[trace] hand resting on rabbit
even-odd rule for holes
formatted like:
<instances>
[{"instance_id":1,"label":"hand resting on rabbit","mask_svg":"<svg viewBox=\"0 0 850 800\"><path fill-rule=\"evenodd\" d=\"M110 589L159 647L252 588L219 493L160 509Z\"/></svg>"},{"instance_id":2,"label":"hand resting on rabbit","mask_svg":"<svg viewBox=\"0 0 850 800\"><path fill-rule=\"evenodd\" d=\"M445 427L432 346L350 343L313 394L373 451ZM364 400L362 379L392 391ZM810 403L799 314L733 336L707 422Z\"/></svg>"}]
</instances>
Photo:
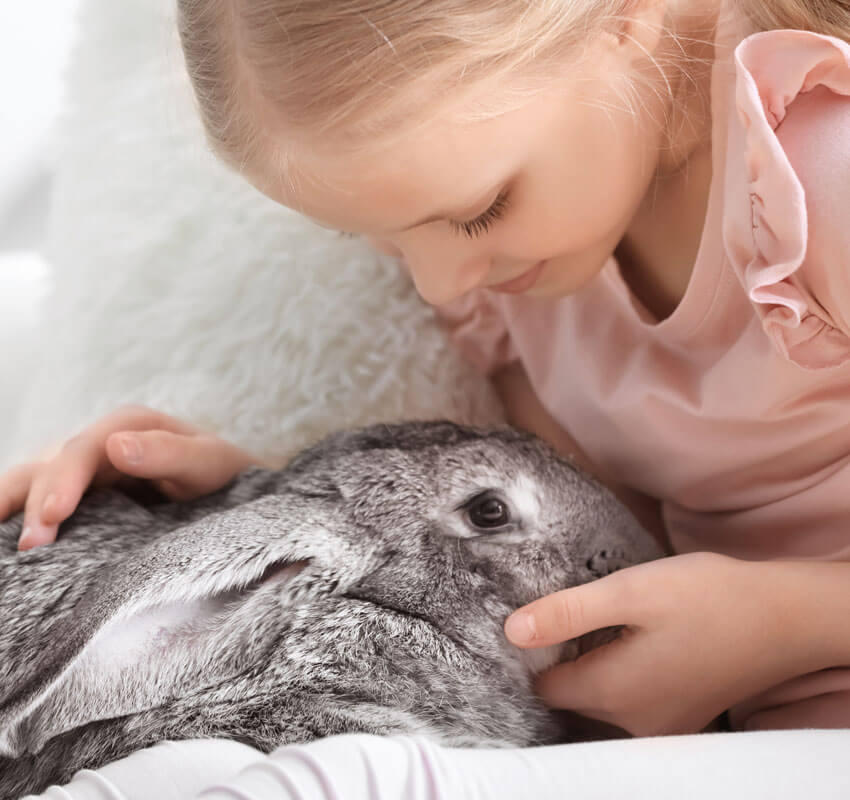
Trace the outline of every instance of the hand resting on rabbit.
<instances>
[{"instance_id":1,"label":"hand resting on rabbit","mask_svg":"<svg viewBox=\"0 0 850 800\"><path fill-rule=\"evenodd\" d=\"M544 595L662 555L657 545L612 494L533 436L508 428L480 430L438 422L383 425L332 435L278 471L249 467L221 490L189 502L141 502L118 490L94 490L85 496L53 545L18 553L21 513L0 527L0 798L17 798L165 739L227 737L269 752L277 746L345 732L419 733L453 746L526 746L580 738L532 693L533 674L580 651L579 641L541 650L519 650L504 638L503 621L514 609Z\"/></svg>"}]
</instances>

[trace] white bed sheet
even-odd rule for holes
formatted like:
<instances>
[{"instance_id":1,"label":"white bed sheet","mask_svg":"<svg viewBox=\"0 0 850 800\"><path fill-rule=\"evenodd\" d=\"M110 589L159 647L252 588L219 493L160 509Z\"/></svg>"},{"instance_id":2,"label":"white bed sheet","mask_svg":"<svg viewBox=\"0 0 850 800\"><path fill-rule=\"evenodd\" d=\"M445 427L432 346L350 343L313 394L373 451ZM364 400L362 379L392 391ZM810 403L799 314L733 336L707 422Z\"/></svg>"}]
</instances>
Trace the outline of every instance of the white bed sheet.
<instances>
[{"instance_id":1,"label":"white bed sheet","mask_svg":"<svg viewBox=\"0 0 850 800\"><path fill-rule=\"evenodd\" d=\"M52 788L34 800L175 800L196 797L200 800L409 800L612 800L617 797L632 800L844 800L850 796L850 731L807 730L709 734L607 741L528 749L448 749L419 736L387 737L353 734L331 737L305 745L281 747L267 757L247 746L217 739L162 743L94 772L85 770L64 788Z\"/></svg>"}]
</instances>

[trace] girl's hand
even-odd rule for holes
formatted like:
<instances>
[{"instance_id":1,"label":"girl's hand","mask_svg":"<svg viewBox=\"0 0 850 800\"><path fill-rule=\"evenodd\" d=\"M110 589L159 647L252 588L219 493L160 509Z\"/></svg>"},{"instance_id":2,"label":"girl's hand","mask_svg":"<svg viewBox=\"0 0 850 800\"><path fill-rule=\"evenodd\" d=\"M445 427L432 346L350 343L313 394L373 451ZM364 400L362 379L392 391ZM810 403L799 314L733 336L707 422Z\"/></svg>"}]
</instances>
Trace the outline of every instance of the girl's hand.
<instances>
[{"instance_id":1,"label":"girl's hand","mask_svg":"<svg viewBox=\"0 0 850 800\"><path fill-rule=\"evenodd\" d=\"M522 647L539 647L562 642L600 628L625 625L619 638L579 657L576 661L559 664L538 676L536 690L546 703L607 722L638 736L698 732L733 705L787 679L822 668L816 646L809 647L811 622L793 600L788 571L775 562L750 562L710 553L694 553L666 558L625 569L598 580L552 594L523 607L508 618L504 632L513 643ZM533 613L531 626L524 612Z\"/></svg>"},{"instance_id":2,"label":"girl's hand","mask_svg":"<svg viewBox=\"0 0 850 800\"><path fill-rule=\"evenodd\" d=\"M175 500L186 500L215 491L248 466L261 463L259 459L229 443L190 424L143 406L127 406L109 414L66 442L59 449L33 462L14 467L0 477L0 522L25 506L23 532L18 546L21 551L55 541L59 524L73 513L88 486L102 487L114 484L126 476L149 479L160 492Z\"/></svg>"}]
</instances>

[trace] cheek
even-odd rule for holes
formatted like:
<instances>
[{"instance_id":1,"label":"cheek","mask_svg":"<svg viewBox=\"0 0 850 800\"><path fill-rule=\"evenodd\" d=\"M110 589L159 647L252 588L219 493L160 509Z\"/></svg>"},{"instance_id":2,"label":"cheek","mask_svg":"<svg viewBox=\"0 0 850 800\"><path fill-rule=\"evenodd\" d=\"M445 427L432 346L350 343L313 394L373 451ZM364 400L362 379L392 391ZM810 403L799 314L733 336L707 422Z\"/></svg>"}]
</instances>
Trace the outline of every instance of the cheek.
<instances>
[{"instance_id":1,"label":"cheek","mask_svg":"<svg viewBox=\"0 0 850 800\"><path fill-rule=\"evenodd\" d=\"M564 231L580 245L590 243L627 223L633 216L646 190L649 177L640 166L646 155L636 137L605 135L601 130L595 140L586 142L581 157L569 157L554 165L548 177L547 189L554 193L560 190L558 208Z\"/></svg>"},{"instance_id":2,"label":"cheek","mask_svg":"<svg viewBox=\"0 0 850 800\"><path fill-rule=\"evenodd\" d=\"M564 296L579 290L595 277L611 256L630 225L651 183L657 160L657 147L647 135L640 132L634 118L590 109L567 121L556 129L530 170L518 194L517 215L511 225L510 237L505 239L502 252L517 258L548 259L549 265L543 277L529 295Z\"/></svg>"},{"instance_id":3,"label":"cheek","mask_svg":"<svg viewBox=\"0 0 850 800\"><path fill-rule=\"evenodd\" d=\"M519 245L540 258L569 254L578 254L608 246L608 256L627 229L649 187L655 167L656 152L649 140L637 130L634 119L621 114L610 117L600 110L585 110L581 119L569 121L556 131L546 150L546 157L535 163L522 204L525 211L522 219L517 219L517 231L523 240Z\"/></svg>"}]
</instances>

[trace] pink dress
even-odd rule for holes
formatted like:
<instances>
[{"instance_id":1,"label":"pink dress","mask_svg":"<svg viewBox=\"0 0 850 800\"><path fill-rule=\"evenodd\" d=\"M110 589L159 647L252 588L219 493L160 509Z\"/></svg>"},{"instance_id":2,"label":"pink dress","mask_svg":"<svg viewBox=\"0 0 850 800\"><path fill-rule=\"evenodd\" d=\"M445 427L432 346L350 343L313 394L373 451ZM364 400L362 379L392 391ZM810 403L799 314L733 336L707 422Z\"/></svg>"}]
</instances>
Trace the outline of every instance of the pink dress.
<instances>
[{"instance_id":1,"label":"pink dress","mask_svg":"<svg viewBox=\"0 0 850 800\"><path fill-rule=\"evenodd\" d=\"M850 559L850 44L808 32L782 30L748 35L733 16L724 17L717 35L717 58L712 77L713 173L708 210L698 256L685 295L672 315L659 322L630 291L613 256L590 284L574 295L551 301L479 290L440 310L451 323L456 342L486 372L520 358L541 401L591 458L616 480L659 499L675 551L714 551L745 559ZM733 710L731 717L736 728L850 727L850 669L834 669L797 679Z\"/></svg>"}]
</instances>

